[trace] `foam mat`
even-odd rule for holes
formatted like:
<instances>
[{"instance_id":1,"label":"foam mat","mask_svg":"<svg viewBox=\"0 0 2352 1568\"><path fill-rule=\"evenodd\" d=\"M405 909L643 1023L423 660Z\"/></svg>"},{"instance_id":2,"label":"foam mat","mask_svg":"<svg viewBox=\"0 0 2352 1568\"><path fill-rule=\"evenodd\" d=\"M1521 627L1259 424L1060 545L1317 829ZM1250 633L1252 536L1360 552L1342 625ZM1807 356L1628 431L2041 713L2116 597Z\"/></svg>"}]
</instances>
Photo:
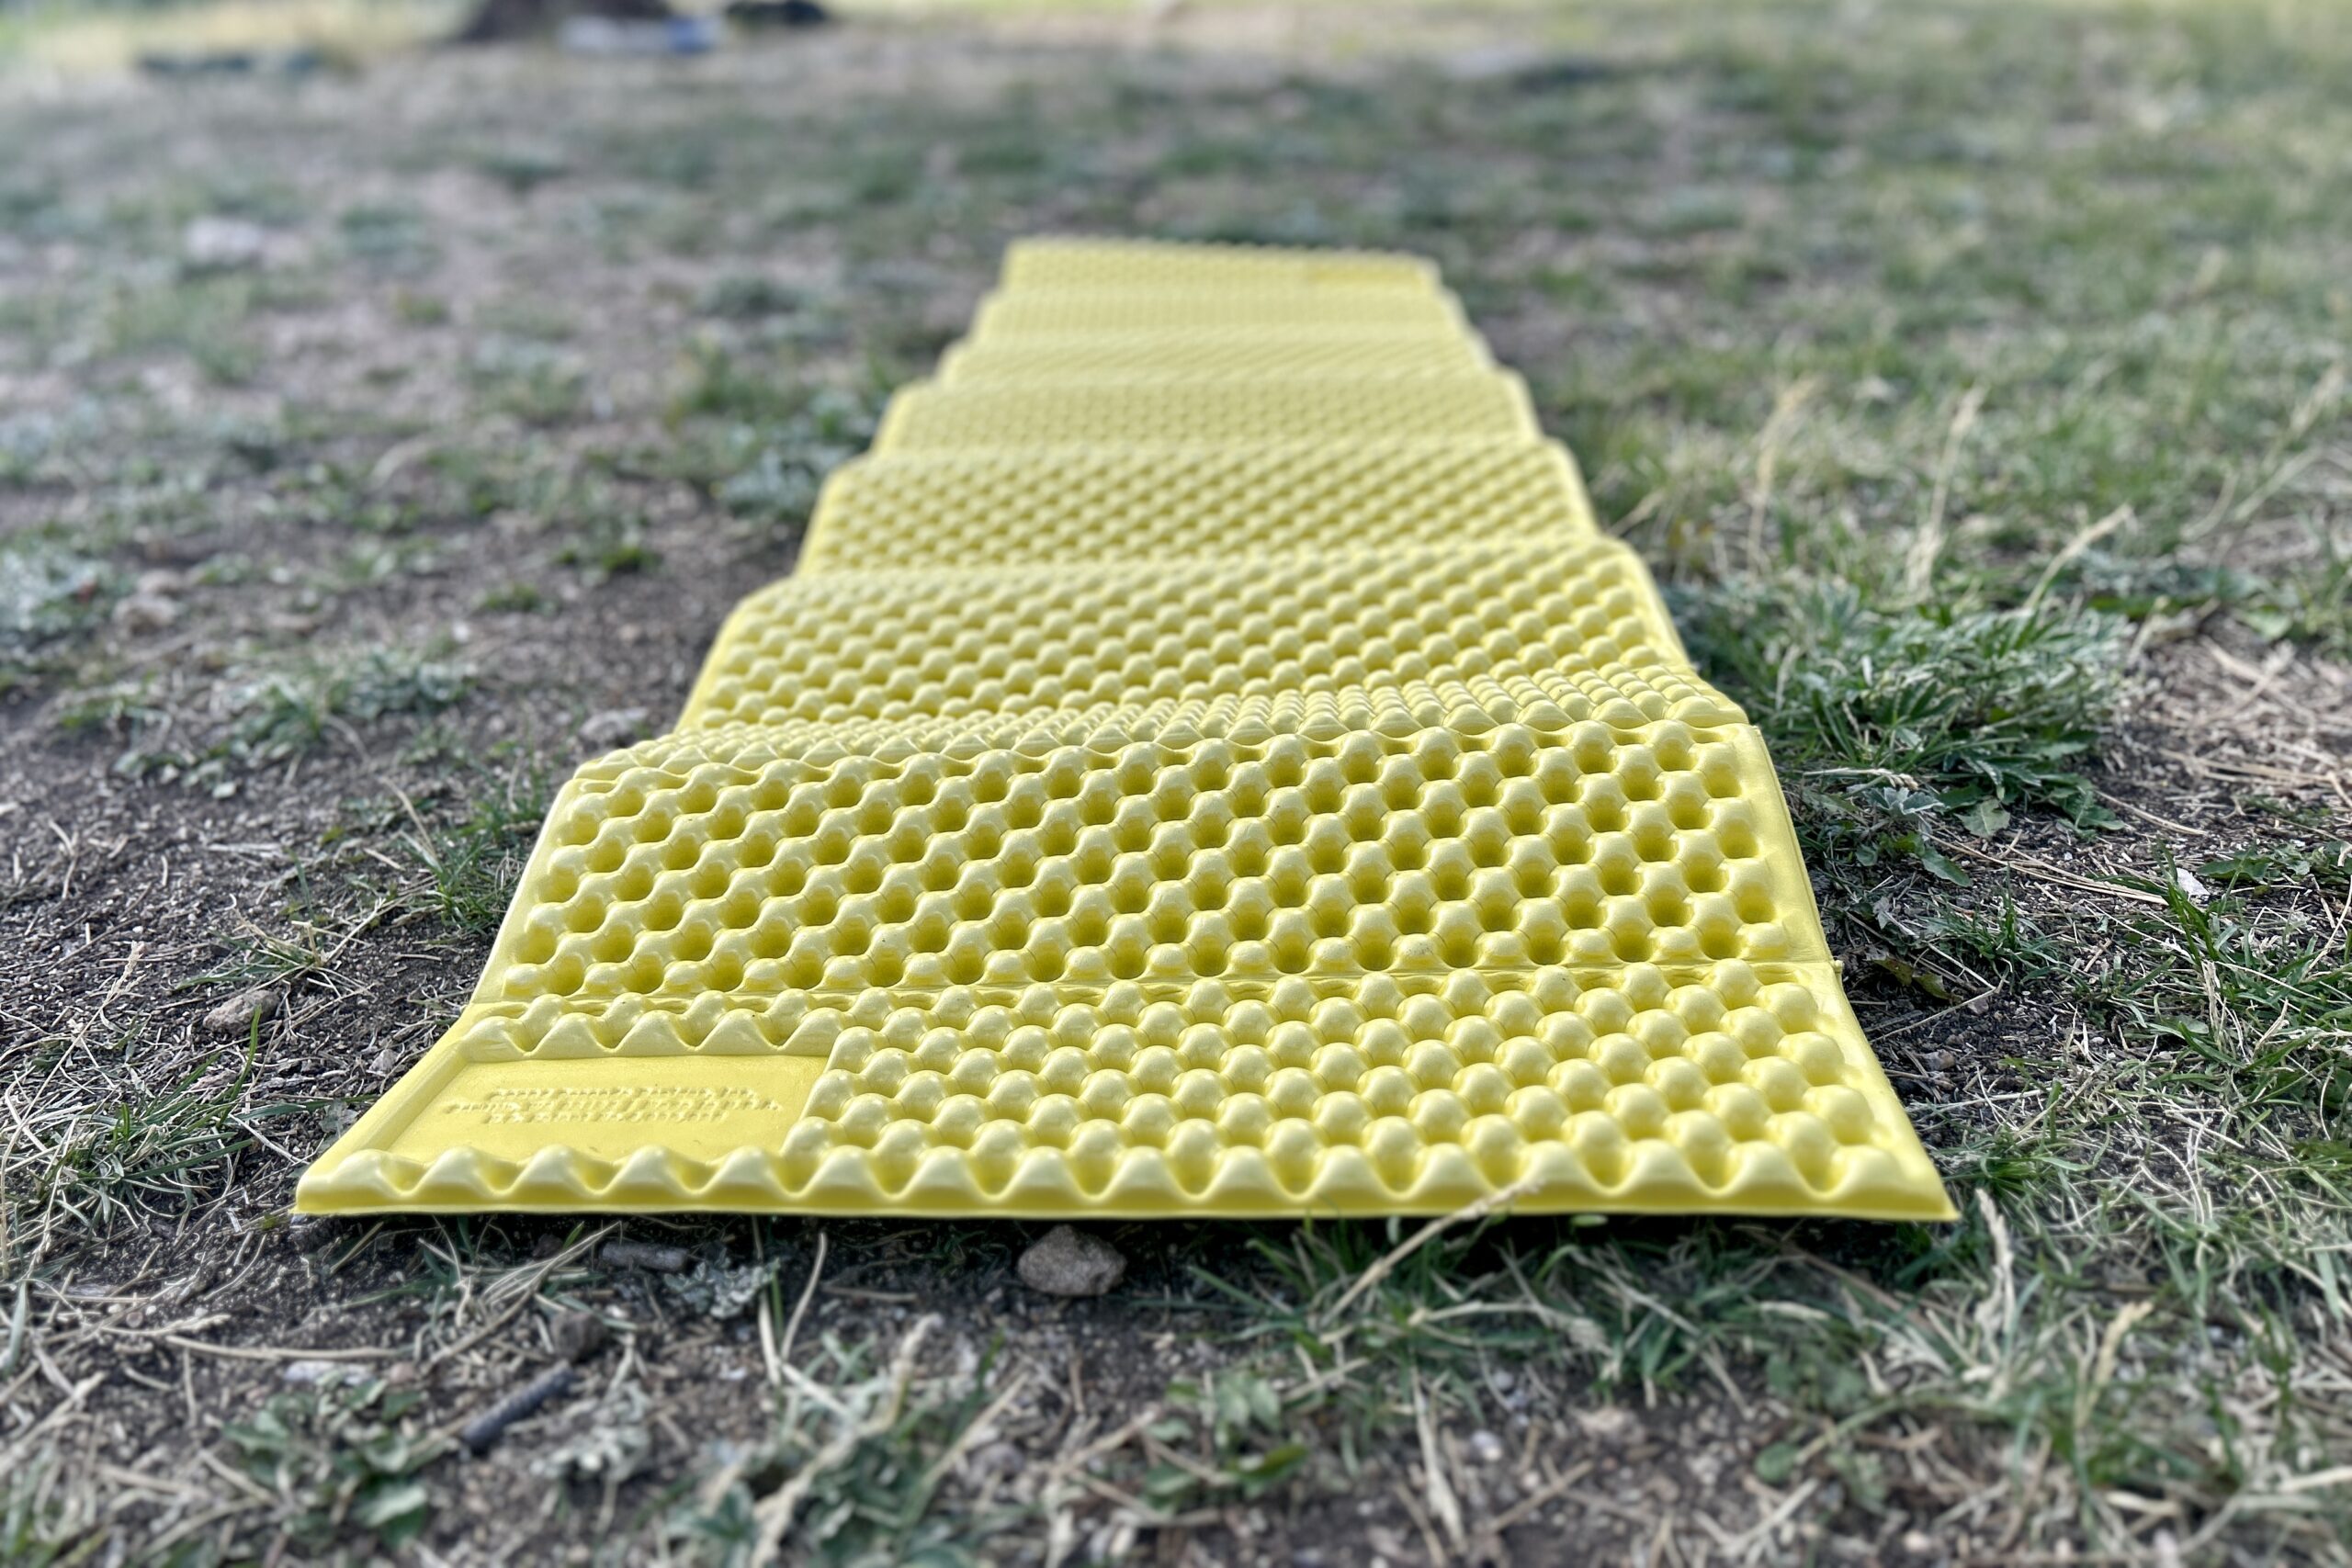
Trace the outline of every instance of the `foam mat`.
<instances>
[{"instance_id":1,"label":"foam mat","mask_svg":"<svg viewBox=\"0 0 2352 1568\"><path fill-rule=\"evenodd\" d=\"M1443 1212L1507 1190L1518 1208L1948 1218L1946 1194L1842 994L1768 755L1740 710L1692 671L1641 562L1596 530L1572 461L1538 434L1517 379L1493 369L1426 265L1412 257L1053 240L1016 245L979 330L934 383L899 395L875 448L828 482L798 574L751 594L724 626L675 732L584 765L558 796L474 996L448 1032L302 1179L305 1210L712 1209L952 1215L1281 1215Z\"/></svg>"},{"instance_id":2,"label":"foam mat","mask_svg":"<svg viewBox=\"0 0 2352 1568\"><path fill-rule=\"evenodd\" d=\"M1058 293L1119 288L1168 292L1220 288L1322 291L1336 288L1388 288L1425 294L1439 292L1438 271L1418 256L1358 251L1283 249L1234 244L1172 243L1159 241L1032 240L1013 248L1006 259L1002 280L1012 290Z\"/></svg>"},{"instance_id":3,"label":"foam mat","mask_svg":"<svg viewBox=\"0 0 2352 1568\"><path fill-rule=\"evenodd\" d=\"M1195 329L1303 331L1348 329L1427 337L1467 334L1464 316L1452 296L1362 288L1288 289L1202 288L1183 289L1125 289L1024 292L1000 291L980 304L971 342L990 344L1017 338L1098 333L1171 333Z\"/></svg>"},{"instance_id":4,"label":"foam mat","mask_svg":"<svg viewBox=\"0 0 2352 1568\"><path fill-rule=\"evenodd\" d=\"M1500 441L1298 443L992 450L860 458L838 469L820 495L800 560L801 572L1204 557L1230 559L1476 539L1594 536L1590 506L1565 447L1522 436Z\"/></svg>"},{"instance_id":5,"label":"foam mat","mask_svg":"<svg viewBox=\"0 0 2352 1568\"><path fill-rule=\"evenodd\" d=\"M1449 334L1429 338L1353 333L1244 333L1197 331L1016 338L957 347L943 359L938 378L943 384L1137 378L1158 381L1411 377L1473 375L1492 368L1482 344Z\"/></svg>"},{"instance_id":6,"label":"foam mat","mask_svg":"<svg viewBox=\"0 0 2352 1568\"><path fill-rule=\"evenodd\" d=\"M873 445L876 453L1051 446L1208 444L1242 445L1261 442L1531 438L1538 434L1523 384L1508 372L1485 371L1405 378L1250 378L1213 383L1176 377L1123 376L1105 379L914 385L893 397Z\"/></svg>"}]
</instances>

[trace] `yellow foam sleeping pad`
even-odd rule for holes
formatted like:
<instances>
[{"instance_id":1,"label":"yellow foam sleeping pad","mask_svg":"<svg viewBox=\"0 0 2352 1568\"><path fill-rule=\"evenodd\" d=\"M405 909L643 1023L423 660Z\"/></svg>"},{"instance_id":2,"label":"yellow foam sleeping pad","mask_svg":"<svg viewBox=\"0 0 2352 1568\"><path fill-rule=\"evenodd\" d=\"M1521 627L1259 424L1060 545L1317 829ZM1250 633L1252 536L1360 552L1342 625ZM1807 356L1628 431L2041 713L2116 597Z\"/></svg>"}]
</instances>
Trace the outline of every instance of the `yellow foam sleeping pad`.
<instances>
[{"instance_id":1,"label":"yellow foam sleeping pad","mask_svg":"<svg viewBox=\"0 0 2352 1568\"><path fill-rule=\"evenodd\" d=\"M734 1210L1059 1217L1436 1213L1498 1197L1519 1208L1949 1218L1946 1193L1845 1001L1762 739L1690 667L1642 563L1597 530L1574 466L1417 257L1054 239L1023 243L938 380L895 398L873 450L828 482L796 575L750 595L724 626L674 733L585 765L557 799L473 999L428 1055L304 1176L306 1210Z\"/></svg>"}]
</instances>

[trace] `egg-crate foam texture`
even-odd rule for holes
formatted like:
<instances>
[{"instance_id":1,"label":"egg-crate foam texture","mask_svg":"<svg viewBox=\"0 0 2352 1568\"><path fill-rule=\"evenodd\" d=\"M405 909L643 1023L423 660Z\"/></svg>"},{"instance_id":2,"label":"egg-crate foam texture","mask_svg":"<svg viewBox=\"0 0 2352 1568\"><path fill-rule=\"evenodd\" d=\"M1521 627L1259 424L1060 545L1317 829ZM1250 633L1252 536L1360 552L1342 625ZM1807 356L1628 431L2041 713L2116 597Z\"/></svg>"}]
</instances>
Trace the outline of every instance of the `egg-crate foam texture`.
<instances>
[{"instance_id":1,"label":"egg-crate foam texture","mask_svg":"<svg viewBox=\"0 0 2352 1568\"><path fill-rule=\"evenodd\" d=\"M1047 235L1016 242L1007 249L1002 279L1008 291L1057 293L1106 289L1175 290L1229 288L1248 289L1396 289L1431 295L1440 288L1436 268L1424 258L1401 253L1339 250L1306 250L1243 244L1190 243Z\"/></svg>"},{"instance_id":2,"label":"egg-crate foam texture","mask_svg":"<svg viewBox=\"0 0 2352 1568\"><path fill-rule=\"evenodd\" d=\"M822 490L797 569L801 573L1194 558L1216 558L1541 536L1597 537L1590 506L1572 459L1558 444L1521 437L1453 442L1418 441L982 449L862 457L837 468Z\"/></svg>"},{"instance_id":3,"label":"egg-crate foam texture","mask_svg":"<svg viewBox=\"0 0 2352 1568\"><path fill-rule=\"evenodd\" d=\"M1256 329L1368 329L1472 335L1459 303L1449 294L1382 289L1245 289L1204 288L1181 290L1112 288L1080 291L996 292L984 299L976 314L971 341L991 344L1039 335Z\"/></svg>"},{"instance_id":4,"label":"egg-crate foam texture","mask_svg":"<svg viewBox=\"0 0 2352 1568\"><path fill-rule=\"evenodd\" d=\"M951 349L942 361L938 379L944 385L964 388L1057 380L1227 381L1245 378L1357 377L1366 378L1474 374L1494 368L1483 344L1453 335L1426 337L1371 333L1287 333L1198 332L1111 333L968 344Z\"/></svg>"},{"instance_id":5,"label":"egg-crate foam texture","mask_svg":"<svg viewBox=\"0 0 2352 1568\"><path fill-rule=\"evenodd\" d=\"M1767 758L1747 727L1486 724L1461 704L1434 729L1378 693L1371 728L1332 726L1345 697L1200 705L1162 723L1001 721L939 746L740 725L655 741L587 766L560 795L474 1000L420 1066L303 1179L311 1209L705 1207L949 1214L1438 1213L1526 1183L1519 1207L1939 1217L1950 1212L1933 1170L1841 998Z\"/></svg>"},{"instance_id":6,"label":"egg-crate foam texture","mask_svg":"<svg viewBox=\"0 0 2352 1568\"><path fill-rule=\"evenodd\" d=\"M1524 386L1514 374L1492 370L1377 379L1340 377L1216 381L1113 379L948 385L921 382L892 396L872 448L883 455L926 450L1142 444L1324 442L1534 438L1538 434Z\"/></svg>"},{"instance_id":7,"label":"egg-crate foam texture","mask_svg":"<svg viewBox=\"0 0 2352 1568\"><path fill-rule=\"evenodd\" d=\"M741 722L919 720L1015 710L1099 707L1487 676L1546 681L1583 715L1630 724L1672 717L1698 723L1739 722L1739 710L1692 675L1643 566L1623 545L1598 540L1566 542L1538 538L1528 542L1078 566L859 573L854 603L842 602L842 579L828 574L789 578L750 596L728 621L686 707L681 728Z\"/></svg>"}]
</instances>

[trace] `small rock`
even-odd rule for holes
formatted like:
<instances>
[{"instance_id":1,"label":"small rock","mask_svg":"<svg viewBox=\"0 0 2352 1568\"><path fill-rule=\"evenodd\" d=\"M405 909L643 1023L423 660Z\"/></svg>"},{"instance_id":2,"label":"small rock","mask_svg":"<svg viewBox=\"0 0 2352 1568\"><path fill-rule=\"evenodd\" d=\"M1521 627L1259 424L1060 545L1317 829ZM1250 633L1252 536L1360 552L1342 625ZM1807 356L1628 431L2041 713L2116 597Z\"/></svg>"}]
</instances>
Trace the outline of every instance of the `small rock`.
<instances>
[{"instance_id":1,"label":"small rock","mask_svg":"<svg viewBox=\"0 0 2352 1568\"><path fill-rule=\"evenodd\" d=\"M1067 1224L1056 1226L1030 1247L1019 1259L1018 1272L1024 1284L1043 1293L1066 1297L1103 1296L1123 1280L1126 1261L1117 1249L1097 1236L1080 1232Z\"/></svg>"},{"instance_id":2,"label":"small rock","mask_svg":"<svg viewBox=\"0 0 2352 1568\"><path fill-rule=\"evenodd\" d=\"M550 1339L557 1354L568 1362L579 1363L594 1356L607 1340L608 1331L602 1318L590 1312L571 1311L558 1314L549 1325Z\"/></svg>"},{"instance_id":3,"label":"small rock","mask_svg":"<svg viewBox=\"0 0 2352 1568\"><path fill-rule=\"evenodd\" d=\"M367 1375L363 1369L349 1363L319 1359L298 1359L289 1362L283 1368L281 1375L284 1382L293 1385L327 1387L363 1381Z\"/></svg>"},{"instance_id":4,"label":"small rock","mask_svg":"<svg viewBox=\"0 0 2352 1568\"><path fill-rule=\"evenodd\" d=\"M984 1478L1008 1479L1020 1473L1025 1467L1025 1460L1018 1445L1003 1438L983 1445L974 1452L969 1462L974 1473Z\"/></svg>"},{"instance_id":5,"label":"small rock","mask_svg":"<svg viewBox=\"0 0 2352 1568\"><path fill-rule=\"evenodd\" d=\"M279 993L272 987L259 986L240 993L216 1006L204 1016L203 1026L209 1033L226 1035L248 1033L257 1021L266 1021L274 1015L279 1004Z\"/></svg>"},{"instance_id":6,"label":"small rock","mask_svg":"<svg viewBox=\"0 0 2352 1568\"><path fill-rule=\"evenodd\" d=\"M1473 1432L1467 1439L1467 1445L1474 1458L1482 1465L1493 1465L1500 1462L1505 1453L1504 1445L1497 1435L1490 1431L1480 1429Z\"/></svg>"},{"instance_id":7,"label":"small rock","mask_svg":"<svg viewBox=\"0 0 2352 1568\"><path fill-rule=\"evenodd\" d=\"M675 1274L684 1271L692 1260L684 1248L627 1239L608 1242L601 1250L600 1258L608 1267L638 1267L663 1273Z\"/></svg>"},{"instance_id":8,"label":"small rock","mask_svg":"<svg viewBox=\"0 0 2352 1568\"><path fill-rule=\"evenodd\" d=\"M1622 1407L1607 1406L1594 1410L1576 1412L1574 1417L1585 1435L1601 1443L1623 1441L1634 1433L1636 1423L1631 1413Z\"/></svg>"},{"instance_id":9,"label":"small rock","mask_svg":"<svg viewBox=\"0 0 2352 1568\"><path fill-rule=\"evenodd\" d=\"M179 607L174 600L156 593L134 592L118 602L110 616L115 625L134 634L145 634L162 630L175 623L179 615Z\"/></svg>"},{"instance_id":10,"label":"small rock","mask_svg":"<svg viewBox=\"0 0 2352 1568\"><path fill-rule=\"evenodd\" d=\"M272 247L269 234L262 227L247 220L209 214L190 220L183 231L181 250L183 262L191 269L201 271L227 271L256 266L264 262Z\"/></svg>"},{"instance_id":11,"label":"small rock","mask_svg":"<svg viewBox=\"0 0 2352 1568\"><path fill-rule=\"evenodd\" d=\"M582 745L597 750L609 750L628 745L646 735L648 724L648 711L640 706L599 711L580 723L575 734Z\"/></svg>"}]
</instances>

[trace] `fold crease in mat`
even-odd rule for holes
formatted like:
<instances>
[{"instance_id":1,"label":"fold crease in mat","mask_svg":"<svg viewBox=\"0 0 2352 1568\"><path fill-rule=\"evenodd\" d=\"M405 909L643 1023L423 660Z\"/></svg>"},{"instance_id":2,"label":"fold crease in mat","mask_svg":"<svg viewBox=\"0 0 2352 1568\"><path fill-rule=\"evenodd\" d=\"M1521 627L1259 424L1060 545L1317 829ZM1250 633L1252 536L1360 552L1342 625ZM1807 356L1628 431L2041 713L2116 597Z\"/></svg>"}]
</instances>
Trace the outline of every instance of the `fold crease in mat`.
<instances>
[{"instance_id":1,"label":"fold crease in mat","mask_svg":"<svg viewBox=\"0 0 2352 1568\"><path fill-rule=\"evenodd\" d=\"M1577 470L1419 257L1052 239L1023 243L939 379L894 398L873 450L827 482L796 575L752 593L726 623L673 733L584 765L558 795L473 998L447 1033L302 1179L304 1210L724 1210L1035 1217L1437 1213L1507 1191L1517 1209L1940 1218L1953 1213L1939 1178L1846 1002L1762 738L1690 665L1642 563L1596 529Z\"/></svg>"}]
</instances>

